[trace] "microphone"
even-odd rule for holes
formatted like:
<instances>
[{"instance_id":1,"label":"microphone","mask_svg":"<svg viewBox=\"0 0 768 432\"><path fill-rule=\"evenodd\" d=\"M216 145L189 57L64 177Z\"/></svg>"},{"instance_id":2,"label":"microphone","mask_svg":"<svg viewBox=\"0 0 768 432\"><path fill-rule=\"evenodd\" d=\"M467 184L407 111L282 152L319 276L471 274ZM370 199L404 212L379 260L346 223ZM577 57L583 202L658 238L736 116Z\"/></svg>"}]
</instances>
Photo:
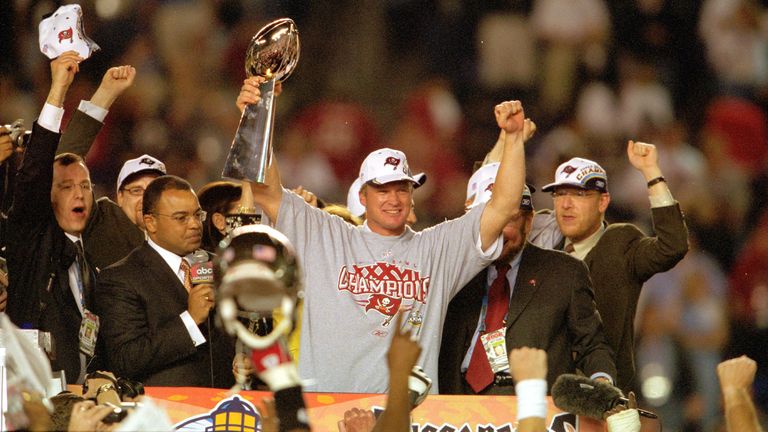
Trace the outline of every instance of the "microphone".
<instances>
[{"instance_id":1,"label":"microphone","mask_svg":"<svg viewBox=\"0 0 768 432\"><path fill-rule=\"evenodd\" d=\"M190 267L191 281L192 285L209 284L214 284L214 279L213 262L210 255L205 250L198 250L191 254L187 258L190 263Z\"/></svg>"},{"instance_id":2,"label":"microphone","mask_svg":"<svg viewBox=\"0 0 768 432\"><path fill-rule=\"evenodd\" d=\"M608 383L596 381L586 377L573 374L562 374L556 380L551 390L553 401L556 407L576 415L601 420L605 412L619 405L627 407L629 402L618 388ZM638 413L644 417L656 419L657 415L649 411L638 409Z\"/></svg>"},{"instance_id":3,"label":"microphone","mask_svg":"<svg viewBox=\"0 0 768 432\"><path fill-rule=\"evenodd\" d=\"M214 284L214 275L213 264L211 256L206 250L199 249L185 257L190 262L190 281L193 286L205 284ZM208 344L209 368L209 372L211 387L215 387L214 376L213 344L209 341ZM208 337L210 337L212 328L211 317L209 313L205 320L209 331ZM215 291L213 295L215 296Z\"/></svg>"}]
</instances>

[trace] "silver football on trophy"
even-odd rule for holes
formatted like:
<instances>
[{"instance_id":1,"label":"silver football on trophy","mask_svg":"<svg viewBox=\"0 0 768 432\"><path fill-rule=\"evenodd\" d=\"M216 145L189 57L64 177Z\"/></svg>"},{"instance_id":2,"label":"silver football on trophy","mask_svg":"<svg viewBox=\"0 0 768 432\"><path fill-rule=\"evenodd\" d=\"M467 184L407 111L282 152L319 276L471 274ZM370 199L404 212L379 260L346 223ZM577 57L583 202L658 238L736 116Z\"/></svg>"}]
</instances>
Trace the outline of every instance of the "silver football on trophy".
<instances>
[{"instance_id":1,"label":"silver football on trophy","mask_svg":"<svg viewBox=\"0 0 768 432\"><path fill-rule=\"evenodd\" d=\"M298 63L300 51L299 35L294 22L288 18L282 18L266 25L253 37L246 53L245 69L248 77L261 76L270 79L274 78L278 81L284 81L293 71Z\"/></svg>"},{"instance_id":2,"label":"silver football on trophy","mask_svg":"<svg viewBox=\"0 0 768 432\"><path fill-rule=\"evenodd\" d=\"M274 126L275 86L276 82L285 80L296 67L299 57L300 46L298 32L292 19L284 18L272 22L263 27L252 39L246 54L245 69L248 77L259 76L264 77L267 81L260 85L261 101L256 104L250 104L245 107L222 173L223 177L260 183L264 183L272 152L272 138Z\"/></svg>"}]
</instances>

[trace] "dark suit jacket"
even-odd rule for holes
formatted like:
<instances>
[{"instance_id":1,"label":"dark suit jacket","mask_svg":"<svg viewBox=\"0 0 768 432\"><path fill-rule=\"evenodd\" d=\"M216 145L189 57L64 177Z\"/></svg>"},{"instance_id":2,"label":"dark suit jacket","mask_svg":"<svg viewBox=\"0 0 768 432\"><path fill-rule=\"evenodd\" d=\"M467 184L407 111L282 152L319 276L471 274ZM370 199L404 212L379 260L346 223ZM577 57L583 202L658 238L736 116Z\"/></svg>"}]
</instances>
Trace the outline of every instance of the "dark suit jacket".
<instances>
[{"instance_id":1,"label":"dark suit jacket","mask_svg":"<svg viewBox=\"0 0 768 432\"><path fill-rule=\"evenodd\" d=\"M64 370L70 383L78 378L80 370L79 347L79 331L81 316L69 285L68 270L76 255L75 246L67 237L56 221L51 204L54 154L60 135L44 128L35 123L22 166L18 174L13 205L10 211L8 223L7 253L10 283L7 312L12 321L21 328L37 329L51 333L54 344L54 356L51 360L53 370ZM85 292L85 306L93 310L93 292Z\"/></svg>"},{"instance_id":2,"label":"dark suit jacket","mask_svg":"<svg viewBox=\"0 0 768 432\"><path fill-rule=\"evenodd\" d=\"M588 270L582 262L562 252L542 249L528 243L523 250L520 265L512 295L507 326L506 343L508 350L526 346L546 350L548 358L548 371L547 380L550 387L559 374L575 372L577 368L589 375L598 372L604 372L614 377L616 373L612 352L604 340L602 323L596 310ZM442 394L474 394L463 378L460 368L478 324L481 306L487 283L487 269L480 273L457 294L449 305L444 325L439 362L439 389ZM513 394L514 387L491 387L484 394Z\"/></svg>"},{"instance_id":3,"label":"dark suit jacket","mask_svg":"<svg viewBox=\"0 0 768 432\"><path fill-rule=\"evenodd\" d=\"M179 315L187 309L188 294L183 285L161 256L145 242L122 260L102 270L98 277L99 283L99 294L96 301L101 323L101 337L105 344L108 365L116 375L140 381L149 386L180 386L227 387L232 385L231 360L235 348L223 349L217 345L224 336L216 330L210 332L206 323L199 326L208 341L197 348ZM219 368L211 373L210 355L214 355L214 364L224 364L228 366L224 371ZM229 357L229 361L217 362L217 356Z\"/></svg>"},{"instance_id":4,"label":"dark suit jacket","mask_svg":"<svg viewBox=\"0 0 768 432\"><path fill-rule=\"evenodd\" d=\"M618 372L616 383L625 393L631 390L637 390L634 385L634 323L638 300L643 283L656 273L667 271L676 265L685 255L688 249L688 231L679 205L652 208L655 237L646 236L636 226L624 223L610 224L598 242L583 260L589 268L594 287L596 304L605 324L606 340L616 353L616 361Z\"/></svg>"},{"instance_id":5,"label":"dark suit jacket","mask_svg":"<svg viewBox=\"0 0 768 432\"><path fill-rule=\"evenodd\" d=\"M131 221L117 204L106 197L102 197L94 202L93 210L89 216L85 229L82 234L86 257L89 263L97 272L125 257L135 248L144 243L144 232ZM85 158L101 128L103 123L76 109L60 141L55 154L70 152Z\"/></svg>"}]
</instances>

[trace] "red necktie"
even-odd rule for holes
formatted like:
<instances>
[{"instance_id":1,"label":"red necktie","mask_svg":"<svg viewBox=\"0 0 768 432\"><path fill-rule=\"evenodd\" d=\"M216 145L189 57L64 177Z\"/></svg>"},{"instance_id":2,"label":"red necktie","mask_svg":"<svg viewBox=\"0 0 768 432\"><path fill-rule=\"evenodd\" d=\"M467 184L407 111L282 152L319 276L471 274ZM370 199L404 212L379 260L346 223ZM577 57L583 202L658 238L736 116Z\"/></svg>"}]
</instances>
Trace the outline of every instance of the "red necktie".
<instances>
[{"instance_id":1,"label":"red necktie","mask_svg":"<svg viewBox=\"0 0 768 432\"><path fill-rule=\"evenodd\" d=\"M504 318L508 309L510 288L506 275L511 266L507 264L497 267L498 275L491 285L488 294L488 298L487 311L485 319L485 331L493 331L501 328L504 324ZM477 339L465 377L466 380L475 393L479 393L494 381L494 374L487 358L480 334Z\"/></svg>"}]
</instances>

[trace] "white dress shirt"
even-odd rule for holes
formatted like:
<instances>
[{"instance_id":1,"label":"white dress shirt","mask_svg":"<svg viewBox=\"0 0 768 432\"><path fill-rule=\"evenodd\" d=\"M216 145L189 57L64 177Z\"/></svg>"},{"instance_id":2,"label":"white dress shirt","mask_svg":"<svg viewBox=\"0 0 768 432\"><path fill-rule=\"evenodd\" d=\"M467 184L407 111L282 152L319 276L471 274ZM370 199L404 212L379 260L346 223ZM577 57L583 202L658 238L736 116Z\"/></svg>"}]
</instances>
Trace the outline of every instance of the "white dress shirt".
<instances>
[{"instance_id":1,"label":"white dress shirt","mask_svg":"<svg viewBox=\"0 0 768 432\"><path fill-rule=\"evenodd\" d=\"M174 253L167 250L158 245L150 239L147 239L148 244L156 251L158 252L163 259L168 265L183 285L185 276L183 271L180 268L183 257L179 256ZM184 323L187 330L196 347L206 342L205 338L192 317L191 316L188 310L186 310L180 314L180 317Z\"/></svg>"}]
</instances>

